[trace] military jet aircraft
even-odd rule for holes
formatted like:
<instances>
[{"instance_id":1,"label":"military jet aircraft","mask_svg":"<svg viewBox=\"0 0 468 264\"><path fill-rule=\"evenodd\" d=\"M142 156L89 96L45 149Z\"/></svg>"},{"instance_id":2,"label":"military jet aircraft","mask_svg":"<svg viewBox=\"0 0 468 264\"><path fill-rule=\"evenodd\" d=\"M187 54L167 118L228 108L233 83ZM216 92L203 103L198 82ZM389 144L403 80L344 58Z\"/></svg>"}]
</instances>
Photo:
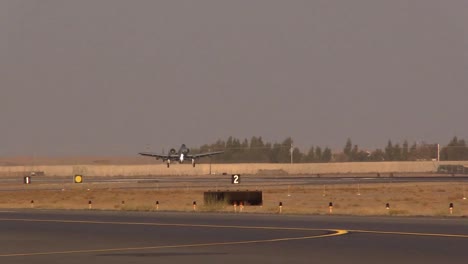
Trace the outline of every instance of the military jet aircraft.
<instances>
[{"instance_id":1,"label":"military jet aircraft","mask_svg":"<svg viewBox=\"0 0 468 264\"><path fill-rule=\"evenodd\" d=\"M197 159L202 157L206 157L219 154L224 153L224 151L220 151L210 152L195 154L189 154L190 150L191 149L187 148L185 144L182 144L178 151L177 152L175 148L170 149L170 150L168 154L160 154L149 152L141 152L137 154L144 156L152 157L156 158L156 160L162 159L163 162L166 162L168 168L170 167L170 163L173 161L177 161L180 163L182 163L187 159L191 160L193 168L194 166L195 168L196 160Z\"/></svg>"}]
</instances>

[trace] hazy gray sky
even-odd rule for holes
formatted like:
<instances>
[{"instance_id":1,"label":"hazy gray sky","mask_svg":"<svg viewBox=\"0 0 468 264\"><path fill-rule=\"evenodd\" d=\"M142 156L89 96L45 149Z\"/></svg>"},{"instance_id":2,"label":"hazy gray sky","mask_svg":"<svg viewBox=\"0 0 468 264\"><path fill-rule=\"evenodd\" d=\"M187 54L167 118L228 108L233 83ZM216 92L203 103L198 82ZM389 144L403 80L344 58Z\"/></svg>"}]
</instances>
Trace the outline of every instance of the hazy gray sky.
<instances>
[{"instance_id":1,"label":"hazy gray sky","mask_svg":"<svg viewBox=\"0 0 468 264\"><path fill-rule=\"evenodd\" d=\"M100 0L43 0L39 1L1 0L0 5L0 106L1 134L0 155L132 155L149 147L156 151L185 143L192 147L233 136L240 138L260 136L269 141L281 141L290 135L301 149L316 145L341 149L348 137L364 148L383 147L388 139L398 142L404 140L446 144L453 135L468 138L468 0L391 0L294 1L264 0L227 1L215 0L182 1Z\"/></svg>"}]
</instances>

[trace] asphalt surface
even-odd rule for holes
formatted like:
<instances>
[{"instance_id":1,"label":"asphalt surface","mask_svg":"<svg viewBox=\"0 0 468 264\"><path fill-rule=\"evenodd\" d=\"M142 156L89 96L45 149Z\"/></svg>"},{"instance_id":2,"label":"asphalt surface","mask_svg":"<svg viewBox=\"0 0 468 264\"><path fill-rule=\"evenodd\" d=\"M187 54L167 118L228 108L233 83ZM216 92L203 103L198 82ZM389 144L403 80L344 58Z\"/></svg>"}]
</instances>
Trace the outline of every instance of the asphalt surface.
<instances>
[{"instance_id":1,"label":"asphalt surface","mask_svg":"<svg viewBox=\"0 0 468 264\"><path fill-rule=\"evenodd\" d=\"M465 263L468 259L468 218L417 218L271 215L145 212L64 211L13 210L0 212L0 263L114 263L274 263Z\"/></svg>"}]
</instances>

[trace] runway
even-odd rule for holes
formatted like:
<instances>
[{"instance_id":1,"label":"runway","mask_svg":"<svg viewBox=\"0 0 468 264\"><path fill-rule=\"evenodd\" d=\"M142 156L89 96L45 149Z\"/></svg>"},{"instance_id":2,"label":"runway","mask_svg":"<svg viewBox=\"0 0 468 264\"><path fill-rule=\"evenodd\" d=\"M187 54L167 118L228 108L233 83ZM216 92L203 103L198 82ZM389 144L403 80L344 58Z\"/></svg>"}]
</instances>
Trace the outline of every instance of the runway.
<instances>
[{"instance_id":1,"label":"runway","mask_svg":"<svg viewBox=\"0 0 468 264\"><path fill-rule=\"evenodd\" d=\"M383 184L404 183L439 182L443 183L458 182L468 182L468 176L461 175L453 176L437 176L425 175L415 176L401 175L397 177L375 177L375 175L364 177L331 175L320 177L316 175L286 176L274 176L246 175L242 177L242 185L246 187L256 188L261 187L296 186L331 185L350 184L370 184L379 183ZM153 189L157 186L158 189L165 189L182 188L186 186L209 189L226 188L231 186L231 175L195 176L152 176L130 177L121 176L119 177L102 177L90 176L84 178L84 183L93 184L95 188L101 187L106 188L106 185L113 184L113 189ZM73 182L72 177L35 176L32 180L33 186L38 189L49 190L59 190L63 188L62 184L69 184ZM2 177L0 180L0 191L23 190L20 186L23 184L23 178L17 177Z\"/></svg>"},{"instance_id":2,"label":"runway","mask_svg":"<svg viewBox=\"0 0 468 264\"><path fill-rule=\"evenodd\" d=\"M464 218L413 218L377 217L309 216L220 214L198 213L171 213L84 211L57 211L11 210L0 212L0 262L6 263L201 263L355 263L464 263L468 257L468 220Z\"/></svg>"}]
</instances>

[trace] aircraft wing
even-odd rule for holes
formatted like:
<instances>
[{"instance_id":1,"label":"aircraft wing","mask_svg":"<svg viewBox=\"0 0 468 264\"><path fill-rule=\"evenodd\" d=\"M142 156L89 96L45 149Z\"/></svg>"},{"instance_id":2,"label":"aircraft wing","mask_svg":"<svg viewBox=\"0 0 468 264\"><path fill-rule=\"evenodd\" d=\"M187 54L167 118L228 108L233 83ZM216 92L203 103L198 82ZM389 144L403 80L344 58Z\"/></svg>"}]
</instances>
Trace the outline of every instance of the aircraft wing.
<instances>
[{"instance_id":1,"label":"aircraft wing","mask_svg":"<svg viewBox=\"0 0 468 264\"><path fill-rule=\"evenodd\" d=\"M187 158L192 159L192 158L194 159L204 157L220 154L224 153L224 151L217 151L215 152L209 152L197 154L190 154L186 156Z\"/></svg>"},{"instance_id":2,"label":"aircraft wing","mask_svg":"<svg viewBox=\"0 0 468 264\"><path fill-rule=\"evenodd\" d=\"M161 154L150 152L140 152L139 155L153 157L163 159L177 159L178 157L177 155L173 155Z\"/></svg>"}]
</instances>

